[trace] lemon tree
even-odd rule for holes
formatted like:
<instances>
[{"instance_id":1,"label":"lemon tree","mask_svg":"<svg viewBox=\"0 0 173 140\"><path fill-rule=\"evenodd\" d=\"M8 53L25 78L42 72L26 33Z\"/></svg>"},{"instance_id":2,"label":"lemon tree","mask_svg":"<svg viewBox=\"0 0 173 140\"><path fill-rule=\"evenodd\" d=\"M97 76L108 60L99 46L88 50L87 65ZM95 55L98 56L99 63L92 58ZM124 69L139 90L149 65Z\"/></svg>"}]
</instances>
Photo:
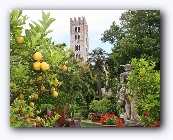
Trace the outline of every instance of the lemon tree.
<instances>
[{"instance_id":1,"label":"lemon tree","mask_svg":"<svg viewBox=\"0 0 173 140\"><path fill-rule=\"evenodd\" d=\"M36 117L42 117L45 107L41 107L45 105L45 106L49 105L53 107L57 105L63 108L68 102L72 105L76 104L85 106L90 103L97 89L95 85L96 81L89 68L81 63L81 60L76 60L68 47L64 45L58 46L52 42L52 38L48 37L48 34L54 30L49 30L50 25L56 20L50 17L50 13L46 13L42 10L42 20L34 21L31 22L28 29L24 29L23 26L25 25L28 18L27 16L22 14L22 10L12 10L10 13L10 123L11 127L24 127L35 126L36 122Z\"/></svg>"},{"instance_id":2,"label":"lemon tree","mask_svg":"<svg viewBox=\"0 0 173 140\"><path fill-rule=\"evenodd\" d=\"M23 26L28 18L27 15L23 16L21 10L12 10L10 13L10 114L11 126L27 126L32 123L31 116L22 114L21 111L25 106L26 110L29 107L28 114L35 114L38 112L37 108L39 104L38 100L47 101L47 96L52 98L52 101L57 96L58 90L58 86L62 84L62 80L55 84L53 83L57 76L59 71L62 71L62 67L66 64L66 59L68 56L68 52L69 50L64 47L58 48L52 44L51 38L47 37L48 33L52 32L54 30L48 30L48 28L55 19L50 17L50 13L45 14L42 10L42 20L39 20L39 22L32 21L32 23L29 23L30 28L24 30ZM51 93L50 90L54 86L54 93ZM24 36L22 36L22 31L26 32Z\"/></svg>"},{"instance_id":3,"label":"lemon tree","mask_svg":"<svg viewBox=\"0 0 173 140\"><path fill-rule=\"evenodd\" d=\"M133 69L128 77L128 81L126 85L128 88L132 89L132 90L137 96L138 97L135 103L137 107L138 111L139 114L141 118L141 122L145 124L143 112L148 112L148 116L156 122L154 123L158 123L160 120L160 71L156 70L155 71L156 63L152 61L148 61L144 59L139 59L133 58L131 63L133 67ZM134 95L130 95L128 96L132 96Z\"/></svg>"}]
</instances>

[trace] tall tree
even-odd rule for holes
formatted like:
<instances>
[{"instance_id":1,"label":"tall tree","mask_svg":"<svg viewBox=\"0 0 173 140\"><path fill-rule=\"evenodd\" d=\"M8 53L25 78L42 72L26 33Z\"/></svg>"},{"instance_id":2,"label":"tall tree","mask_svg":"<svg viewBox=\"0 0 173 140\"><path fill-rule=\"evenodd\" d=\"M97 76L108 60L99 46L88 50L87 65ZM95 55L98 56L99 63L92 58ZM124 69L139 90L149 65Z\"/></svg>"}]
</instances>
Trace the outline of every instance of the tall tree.
<instances>
[{"instance_id":1,"label":"tall tree","mask_svg":"<svg viewBox=\"0 0 173 140\"><path fill-rule=\"evenodd\" d=\"M96 79L90 70L88 66L87 66L82 63L82 59L77 59L75 58L73 52L69 53L69 58L65 61L67 61L66 65L68 68L68 72L59 72L58 79L64 83L66 84L62 84L59 88L59 90L64 92L67 93L69 94L67 95L72 95L73 99L69 98L70 102L72 101L77 104L84 107L85 103L88 104L90 103L95 94L96 89L94 85L94 83L98 82L96 80Z\"/></svg>"},{"instance_id":2,"label":"tall tree","mask_svg":"<svg viewBox=\"0 0 173 140\"><path fill-rule=\"evenodd\" d=\"M114 45L113 49L112 47L112 52L109 56L109 61L107 61L107 62L109 66L110 75L114 78L114 76L119 76L119 75L123 70L124 69L119 66L122 64L130 63L131 59L134 58L144 58L147 60L151 60L156 62L156 68L154 69L160 70L160 11L156 10L130 10L123 13L120 18L120 25L116 25L115 20L110 27L110 29L106 30L102 35L102 36L101 40L104 42L108 42Z\"/></svg>"},{"instance_id":3,"label":"tall tree","mask_svg":"<svg viewBox=\"0 0 173 140\"><path fill-rule=\"evenodd\" d=\"M97 48L90 53L89 52L89 57L88 61L90 65L90 67L91 67L95 68L93 69L96 70L98 79L98 91L100 101L102 99L102 95L101 88L102 88L101 81L101 75L104 71L105 67L105 63L107 55L107 53L101 48L99 47Z\"/></svg>"},{"instance_id":4,"label":"tall tree","mask_svg":"<svg viewBox=\"0 0 173 140\"><path fill-rule=\"evenodd\" d=\"M55 46L60 48L64 46L68 46L64 43L60 44L56 44Z\"/></svg>"}]
</instances>

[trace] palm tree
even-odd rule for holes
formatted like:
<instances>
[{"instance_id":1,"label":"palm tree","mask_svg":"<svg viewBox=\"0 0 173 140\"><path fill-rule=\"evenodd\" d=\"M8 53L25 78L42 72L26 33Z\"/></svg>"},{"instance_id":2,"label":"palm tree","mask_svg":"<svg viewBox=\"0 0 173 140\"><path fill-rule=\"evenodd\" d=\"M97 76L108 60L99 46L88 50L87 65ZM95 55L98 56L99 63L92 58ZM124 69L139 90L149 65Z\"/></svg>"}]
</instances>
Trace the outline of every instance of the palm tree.
<instances>
[{"instance_id":1,"label":"palm tree","mask_svg":"<svg viewBox=\"0 0 173 140\"><path fill-rule=\"evenodd\" d=\"M95 68L93 69L97 72L98 82L98 88L99 100L101 100L102 99L101 86L102 88L101 83L101 74L104 72L105 68L105 64L107 53L101 48L99 47L97 48L90 53L89 54L88 62L91 68Z\"/></svg>"}]
</instances>

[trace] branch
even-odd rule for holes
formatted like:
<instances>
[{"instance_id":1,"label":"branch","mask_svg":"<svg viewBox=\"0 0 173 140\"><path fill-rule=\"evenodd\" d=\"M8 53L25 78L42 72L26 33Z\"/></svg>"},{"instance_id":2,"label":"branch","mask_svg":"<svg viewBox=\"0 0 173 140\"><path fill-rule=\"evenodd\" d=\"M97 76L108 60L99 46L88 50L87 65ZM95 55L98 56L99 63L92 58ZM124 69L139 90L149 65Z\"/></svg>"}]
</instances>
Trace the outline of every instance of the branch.
<instances>
[{"instance_id":1,"label":"branch","mask_svg":"<svg viewBox=\"0 0 173 140\"><path fill-rule=\"evenodd\" d=\"M18 96L19 96L20 92L16 93L13 93L14 97L13 95L10 99L10 107L11 105Z\"/></svg>"}]
</instances>

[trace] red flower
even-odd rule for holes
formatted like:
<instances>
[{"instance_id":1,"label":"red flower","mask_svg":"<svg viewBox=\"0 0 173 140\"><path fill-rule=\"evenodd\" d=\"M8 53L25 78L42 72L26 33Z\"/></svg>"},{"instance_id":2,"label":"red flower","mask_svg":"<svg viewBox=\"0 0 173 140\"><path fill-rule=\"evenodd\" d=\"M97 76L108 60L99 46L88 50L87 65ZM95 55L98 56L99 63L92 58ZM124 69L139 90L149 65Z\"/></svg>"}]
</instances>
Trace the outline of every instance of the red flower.
<instances>
[{"instance_id":1,"label":"red flower","mask_svg":"<svg viewBox=\"0 0 173 140\"><path fill-rule=\"evenodd\" d=\"M150 125L151 129L153 127L160 127L160 121L155 124Z\"/></svg>"},{"instance_id":2,"label":"red flower","mask_svg":"<svg viewBox=\"0 0 173 140\"><path fill-rule=\"evenodd\" d=\"M157 124L158 127L160 127L160 120Z\"/></svg>"},{"instance_id":3,"label":"red flower","mask_svg":"<svg viewBox=\"0 0 173 140\"><path fill-rule=\"evenodd\" d=\"M148 115L148 112L143 112L143 115L146 116Z\"/></svg>"},{"instance_id":4,"label":"red flower","mask_svg":"<svg viewBox=\"0 0 173 140\"><path fill-rule=\"evenodd\" d=\"M149 126L151 127L149 128L152 128L156 126L153 124Z\"/></svg>"},{"instance_id":5,"label":"red flower","mask_svg":"<svg viewBox=\"0 0 173 140\"><path fill-rule=\"evenodd\" d=\"M122 119L118 118L119 117L114 115L116 114L110 114L106 113L106 114L102 116L99 122L103 124L104 124L104 123L106 119L106 118L110 117L114 118L112 117L116 117L116 121L117 119L116 123L117 121L116 125L115 123L116 127L123 127L124 125L124 123L120 120Z\"/></svg>"}]
</instances>

